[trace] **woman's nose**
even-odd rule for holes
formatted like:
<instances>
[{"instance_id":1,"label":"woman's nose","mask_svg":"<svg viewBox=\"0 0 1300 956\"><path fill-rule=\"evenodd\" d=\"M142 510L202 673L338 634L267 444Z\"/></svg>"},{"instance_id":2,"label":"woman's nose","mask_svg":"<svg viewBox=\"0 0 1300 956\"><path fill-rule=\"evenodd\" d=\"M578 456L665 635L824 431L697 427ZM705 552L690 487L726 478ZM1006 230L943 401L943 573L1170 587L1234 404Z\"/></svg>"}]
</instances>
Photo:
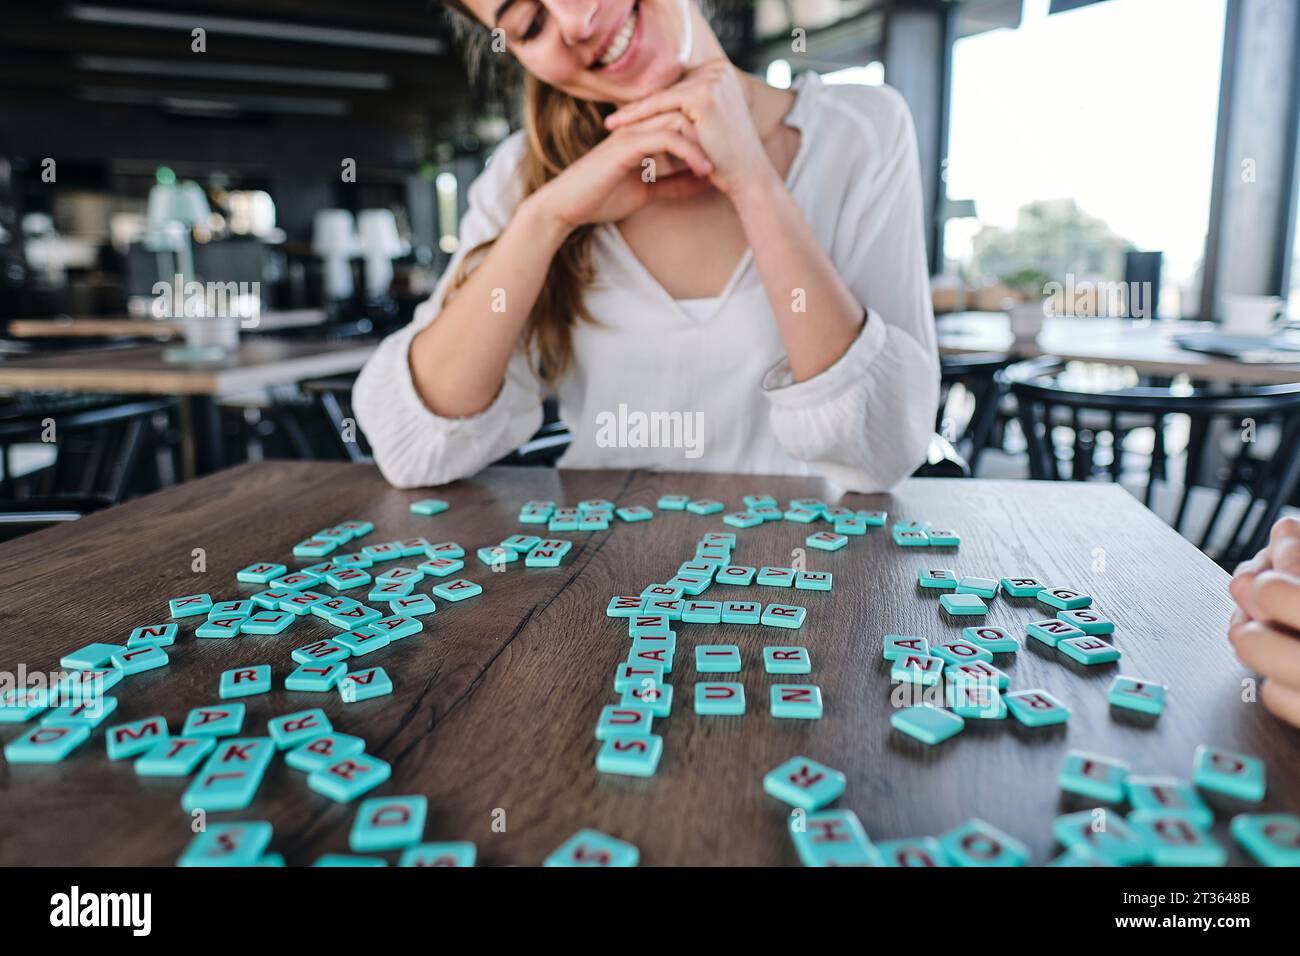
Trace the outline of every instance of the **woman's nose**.
<instances>
[{"instance_id":1,"label":"woman's nose","mask_svg":"<svg viewBox=\"0 0 1300 956\"><path fill-rule=\"evenodd\" d=\"M553 0L550 4L551 14L556 20L562 36L568 44L575 45L590 40L593 36L601 0Z\"/></svg>"}]
</instances>

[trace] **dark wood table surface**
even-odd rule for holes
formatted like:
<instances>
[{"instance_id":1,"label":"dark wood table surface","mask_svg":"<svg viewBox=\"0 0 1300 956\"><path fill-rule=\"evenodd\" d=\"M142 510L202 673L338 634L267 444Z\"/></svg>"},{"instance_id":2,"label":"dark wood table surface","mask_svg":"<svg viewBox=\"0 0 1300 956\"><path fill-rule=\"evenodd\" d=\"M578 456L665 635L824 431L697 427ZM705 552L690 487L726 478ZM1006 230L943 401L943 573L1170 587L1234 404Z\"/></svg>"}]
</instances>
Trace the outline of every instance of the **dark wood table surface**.
<instances>
[{"instance_id":1,"label":"dark wood table surface","mask_svg":"<svg viewBox=\"0 0 1300 956\"><path fill-rule=\"evenodd\" d=\"M1203 742L1259 755L1269 764L1268 811L1300 810L1300 734L1241 697L1245 672L1226 642L1227 575L1120 489L1103 485L945 480L909 480L894 495L846 496L843 503L954 527L963 535L957 553L899 548L879 529L835 553L807 552L807 567L835 573L830 593L758 587L746 591L755 600L804 604L809 616L800 632L758 626L679 624L673 714L654 723L666 746L659 772L649 780L597 774L593 731L601 706L616 702L611 675L628 650L625 621L605 618L608 599L669 578L707 530L736 530L736 563L787 566L813 526L782 522L739 531L712 517L670 511L604 532L560 535L576 542L561 568L488 571L472 551L527 528L516 521L522 501L540 498L569 503L592 497L652 506L662 492L715 497L737 508L744 493L770 493L781 499L831 494L820 479L500 468L437 490L393 490L370 466L326 463L266 463L236 468L0 547L0 670L56 668L60 655L92 641L122 643L133 626L166 621L168 598L203 591L227 600L259 589L234 583L236 570L258 559L291 564L290 546L315 530L353 517L375 522L368 544L414 535L460 542L468 551L466 576L483 584L484 594L459 604L440 603L424 632L363 658L389 671L393 696L345 705L338 695L283 691L291 649L334 630L310 615L279 636L199 641L188 618L167 667L124 679L114 691L121 704L105 725L162 713L177 734L190 708L217 702L218 674L239 665L271 663L275 690L248 699L244 735L262 735L271 716L321 706L339 731L362 736L394 773L375 794L427 794L426 840L474 840L481 865L537 864L578 828L593 827L638 845L643 864L794 864L785 806L762 792L762 775L794 755L806 755L845 772L849 783L837 806L854 809L874 840L939 834L977 815L1029 844L1035 865L1057 856L1050 823L1065 811L1056 778L1066 750L1077 748L1128 760L1136 771L1190 779L1193 749ZM1116 623L1121 663L1087 670L1031 642L1005 666L1016 689L1046 688L1073 710L1068 726L1030 730L1009 720L976 724L937 748L926 747L890 729L891 686L880 649L885 632L955 638L961 631L915 583L923 565L983 576L1029 575L1084 589ZM179 800L187 779L138 778L129 762L107 760L102 727L68 759L52 766L0 765L0 864L173 864L192 836ZM307 788L304 775L276 758L250 808L212 819L264 819L275 825L271 848L296 866L327 852L344 852L356 805L339 805ZM738 719L693 714L694 645L733 642L742 649L748 711ZM826 715L819 721L777 720L767 713L767 686L785 679L763 673L761 647L795 643L809 647L814 672L793 680L821 685ZM1107 706L1106 691L1117 671L1171 685L1167 712L1154 723L1116 718ZM1018 632L1045 609L999 597L986 620ZM409 513L408 503L432 493L451 502L450 511L430 519ZM1215 800L1217 834L1237 864L1246 860L1225 831L1233 807ZM206 574L192 571L196 548L205 549ZM7 742L22 725L0 725Z\"/></svg>"}]
</instances>

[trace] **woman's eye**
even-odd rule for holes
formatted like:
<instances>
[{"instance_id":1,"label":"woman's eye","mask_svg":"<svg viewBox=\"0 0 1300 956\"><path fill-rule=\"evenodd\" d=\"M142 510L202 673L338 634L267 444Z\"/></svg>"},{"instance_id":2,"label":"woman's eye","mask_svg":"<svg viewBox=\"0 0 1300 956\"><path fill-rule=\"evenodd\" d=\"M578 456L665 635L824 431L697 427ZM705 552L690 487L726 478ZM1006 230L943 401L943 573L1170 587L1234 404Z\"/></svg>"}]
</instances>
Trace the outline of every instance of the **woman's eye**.
<instances>
[{"instance_id":1,"label":"woman's eye","mask_svg":"<svg viewBox=\"0 0 1300 956\"><path fill-rule=\"evenodd\" d=\"M520 35L519 42L526 42L533 39L539 35L544 24L544 18L545 14L544 9L539 8L533 16L524 32Z\"/></svg>"}]
</instances>

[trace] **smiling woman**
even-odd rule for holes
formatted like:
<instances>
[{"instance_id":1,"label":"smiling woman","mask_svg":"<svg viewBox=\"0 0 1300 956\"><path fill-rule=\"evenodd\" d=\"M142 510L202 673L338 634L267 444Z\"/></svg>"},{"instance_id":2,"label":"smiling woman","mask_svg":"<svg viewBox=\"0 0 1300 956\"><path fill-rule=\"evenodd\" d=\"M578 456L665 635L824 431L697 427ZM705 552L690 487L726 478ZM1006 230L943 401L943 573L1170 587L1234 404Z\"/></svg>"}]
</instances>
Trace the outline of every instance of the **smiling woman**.
<instances>
[{"instance_id":1,"label":"smiling woman","mask_svg":"<svg viewBox=\"0 0 1300 956\"><path fill-rule=\"evenodd\" d=\"M467 0L450 5L501 35L525 71L525 129L505 141L472 189L458 255L411 325L384 342L357 382L354 405L385 476L399 486L435 484L470 475L524 442L541 423L541 396L553 389L574 440L560 464L572 467L650 467L762 473L821 473L849 490L882 490L904 478L922 461L936 414L938 373L922 225L920 180L911 118L900 97L889 88L825 87L810 73L786 91L773 88L731 66L698 7L686 0ZM658 443L611 442L601 422L623 407L637 414L680 414L702 424L690 453Z\"/></svg>"}]
</instances>

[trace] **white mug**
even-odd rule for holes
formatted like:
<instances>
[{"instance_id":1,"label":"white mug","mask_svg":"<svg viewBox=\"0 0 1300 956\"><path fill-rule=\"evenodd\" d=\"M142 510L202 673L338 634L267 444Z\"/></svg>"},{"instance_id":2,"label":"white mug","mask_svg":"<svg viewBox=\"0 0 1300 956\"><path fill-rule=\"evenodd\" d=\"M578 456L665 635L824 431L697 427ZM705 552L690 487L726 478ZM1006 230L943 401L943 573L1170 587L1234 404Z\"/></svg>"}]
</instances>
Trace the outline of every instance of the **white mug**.
<instances>
[{"instance_id":1,"label":"white mug","mask_svg":"<svg viewBox=\"0 0 1300 956\"><path fill-rule=\"evenodd\" d=\"M1228 333L1255 336L1267 336L1273 332L1276 320L1286 309L1286 301L1278 297L1259 295L1229 295L1224 297L1224 331Z\"/></svg>"}]
</instances>

